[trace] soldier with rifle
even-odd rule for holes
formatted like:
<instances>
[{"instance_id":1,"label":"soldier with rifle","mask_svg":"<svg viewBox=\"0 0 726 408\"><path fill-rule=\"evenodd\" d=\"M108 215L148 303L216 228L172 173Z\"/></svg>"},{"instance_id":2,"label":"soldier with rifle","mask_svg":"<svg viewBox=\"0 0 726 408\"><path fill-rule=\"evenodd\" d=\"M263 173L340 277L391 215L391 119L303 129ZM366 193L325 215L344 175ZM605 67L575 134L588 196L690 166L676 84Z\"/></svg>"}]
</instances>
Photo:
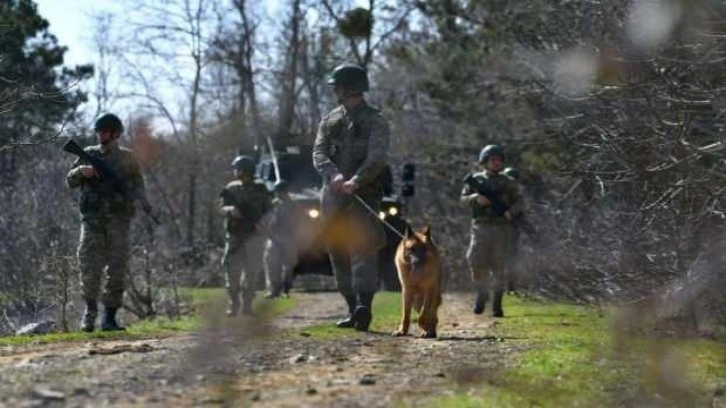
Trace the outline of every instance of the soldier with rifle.
<instances>
[{"instance_id":1,"label":"soldier with rifle","mask_svg":"<svg viewBox=\"0 0 726 408\"><path fill-rule=\"evenodd\" d=\"M468 175L459 200L471 210L472 216L470 244L467 253L467 259L472 277L477 293L474 309L475 314L483 314L489 295L489 290L493 291L492 313L493 317L503 317L502 300L506 288L511 261L515 254L516 238L517 228L515 224L523 209L523 204L519 188L514 180L502 174L505 157L503 148L497 145L488 145L481 150L478 161L483 167L481 172Z\"/></svg>"},{"instance_id":2,"label":"soldier with rifle","mask_svg":"<svg viewBox=\"0 0 726 408\"><path fill-rule=\"evenodd\" d=\"M263 184L254 182L255 162L251 157L242 155L235 158L232 163L235 179L227 184L220 194L219 208L220 212L225 218L226 242L222 265L225 272L226 286L229 298L228 316L235 316L240 310L240 304L242 314L252 315L252 303L254 296L254 286L262 269L263 253L265 242L259 223L271 207L271 200L269 192Z\"/></svg>"},{"instance_id":3,"label":"soldier with rifle","mask_svg":"<svg viewBox=\"0 0 726 408\"><path fill-rule=\"evenodd\" d=\"M144 209L150 213L150 208L144 194L144 182L140 166L131 150L119 146L118 140L123 132L122 122L116 115L108 113L96 119L94 128L99 144L81 149L70 139L63 149L79 156L67 174L67 185L72 189L80 189L79 204L81 223L80 240L77 253L80 271L81 292L86 306L80 329L91 333L95 328L95 323L98 312L98 299L103 285L102 303L104 307L101 328L104 332L125 330L116 320L116 313L121 306L130 259L130 225L135 212L135 201L141 201Z\"/></svg>"}]
</instances>

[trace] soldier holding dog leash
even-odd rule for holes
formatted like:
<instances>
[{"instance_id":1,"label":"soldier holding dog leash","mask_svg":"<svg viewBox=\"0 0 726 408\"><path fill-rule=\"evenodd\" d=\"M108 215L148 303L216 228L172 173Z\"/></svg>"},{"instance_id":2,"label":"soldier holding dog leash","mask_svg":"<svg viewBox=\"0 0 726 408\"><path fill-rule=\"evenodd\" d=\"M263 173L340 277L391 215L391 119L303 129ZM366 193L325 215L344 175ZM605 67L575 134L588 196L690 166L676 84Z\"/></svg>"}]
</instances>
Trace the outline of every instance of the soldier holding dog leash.
<instances>
[{"instance_id":1,"label":"soldier holding dog leash","mask_svg":"<svg viewBox=\"0 0 726 408\"><path fill-rule=\"evenodd\" d=\"M336 323L338 327L345 328L353 327L360 331L367 331L372 319L372 301L378 285L377 252L385 243L385 234L382 226L375 216L380 205L383 193L379 174L386 164L389 146L389 127L381 112L367 104L363 93L369 90L368 74L360 65L344 64L334 69L328 82L333 88L340 105L328 113L320 123L313 150L313 164L324 180L321 208L326 221L330 255L337 286L348 306L348 317Z\"/></svg>"}]
</instances>

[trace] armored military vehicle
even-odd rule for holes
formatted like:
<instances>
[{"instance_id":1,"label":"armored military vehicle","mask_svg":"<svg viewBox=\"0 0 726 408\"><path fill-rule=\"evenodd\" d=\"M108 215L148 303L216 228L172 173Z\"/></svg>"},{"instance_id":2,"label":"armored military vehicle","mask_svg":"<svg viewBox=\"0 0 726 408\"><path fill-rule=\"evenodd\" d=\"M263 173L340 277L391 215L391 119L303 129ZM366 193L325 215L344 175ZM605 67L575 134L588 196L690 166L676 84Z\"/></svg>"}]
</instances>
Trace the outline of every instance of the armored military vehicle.
<instances>
[{"instance_id":1,"label":"armored military vehicle","mask_svg":"<svg viewBox=\"0 0 726 408\"><path fill-rule=\"evenodd\" d=\"M323 227L320 206L320 199L322 180L312 164L312 146L302 145L286 146L273 156L268 153L260 153L256 155L257 164L256 177L272 191L275 182L280 178L288 182L290 194L297 210L297 221L295 230L298 235L297 240L301 245L299 262L293 274L319 274L332 275L332 268L322 240ZM387 168L382 175L384 182L384 196L378 216L402 234L405 230L407 224L404 217L404 203L393 194L393 180L391 169ZM379 251L379 268L381 288L385 290L401 290L394 262L395 251L400 241L400 235L386 227L387 244ZM403 195L410 197L413 193L412 185L413 179L404 182ZM407 175L406 168L412 174L413 164L407 164L404 168L404 180ZM275 159L277 163L277 171L275 167Z\"/></svg>"}]
</instances>

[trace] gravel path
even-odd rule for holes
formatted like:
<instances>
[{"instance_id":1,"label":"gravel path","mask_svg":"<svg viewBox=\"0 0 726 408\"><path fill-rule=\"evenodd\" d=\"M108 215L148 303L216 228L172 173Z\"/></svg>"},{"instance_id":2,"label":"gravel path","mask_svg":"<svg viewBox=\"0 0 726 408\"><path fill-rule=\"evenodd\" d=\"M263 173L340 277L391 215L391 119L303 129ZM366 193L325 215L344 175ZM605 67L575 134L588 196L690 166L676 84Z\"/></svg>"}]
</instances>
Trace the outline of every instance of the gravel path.
<instances>
[{"instance_id":1,"label":"gravel path","mask_svg":"<svg viewBox=\"0 0 726 408\"><path fill-rule=\"evenodd\" d=\"M439 339L395 338L386 333L354 333L342 340L313 339L305 335L303 327L336 321L344 304L336 293L294 293L301 307L272 321L241 320L209 319L209 327L199 333L155 339L127 341L102 341L0 348L0 406L206 406L210 405L302 407L380 407L398 404L417 405L434 397L472 388L509 364L513 355L524 348L522 340L494 338L486 334L496 321L471 314L468 295L446 294L440 314Z\"/></svg>"}]
</instances>

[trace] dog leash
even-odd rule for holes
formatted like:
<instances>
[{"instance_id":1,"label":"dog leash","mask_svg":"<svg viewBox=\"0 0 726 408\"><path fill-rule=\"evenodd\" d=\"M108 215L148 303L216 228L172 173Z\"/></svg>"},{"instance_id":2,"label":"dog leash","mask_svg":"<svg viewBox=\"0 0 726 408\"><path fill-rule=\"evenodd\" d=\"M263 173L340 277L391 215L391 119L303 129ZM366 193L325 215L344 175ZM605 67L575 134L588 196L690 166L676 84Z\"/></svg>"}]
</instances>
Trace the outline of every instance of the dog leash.
<instances>
[{"instance_id":1,"label":"dog leash","mask_svg":"<svg viewBox=\"0 0 726 408\"><path fill-rule=\"evenodd\" d=\"M357 194L352 194L364 208L372 214L375 218L381 222L393 232L402 239L405 239L405 236L389 223L385 219L381 219L376 211L372 208Z\"/></svg>"}]
</instances>

